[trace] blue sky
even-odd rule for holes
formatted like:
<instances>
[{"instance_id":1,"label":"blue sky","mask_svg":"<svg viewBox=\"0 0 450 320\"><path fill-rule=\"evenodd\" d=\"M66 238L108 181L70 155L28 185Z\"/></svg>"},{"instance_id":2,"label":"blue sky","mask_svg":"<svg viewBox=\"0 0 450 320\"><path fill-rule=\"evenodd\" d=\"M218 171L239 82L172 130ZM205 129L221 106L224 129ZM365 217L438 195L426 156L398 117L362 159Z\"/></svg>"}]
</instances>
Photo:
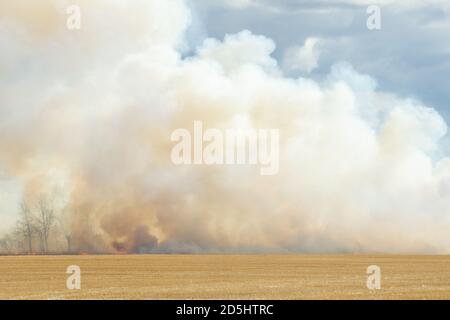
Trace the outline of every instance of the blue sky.
<instances>
[{"instance_id":1,"label":"blue sky","mask_svg":"<svg viewBox=\"0 0 450 320\"><path fill-rule=\"evenodd\" d=\"M428 106L436 108L450 123L450 1L430 0L388 1L343 0L339 1L285 0L272 1L230 0L226 1L190 0L195 16L201 21L194 23L193 42L200 41L202 37L208 36L222 39L226 33L234 33L247 29L256 34L262 34L274 40L278 46L274 55L280 62L286 50L291 46L302 45L307 37L316 37L321 39L321 49L318 66L309 76L319 78L329 73L331 66L340 61L349 61L358 72L368 74L376 79L381 90L394 92L398 95L419 99ZM369 31L366 26L368 4L381 3L381 30ZM303 74L292 72L290 76L298 76Z\"/></svg>"}]
</instances>

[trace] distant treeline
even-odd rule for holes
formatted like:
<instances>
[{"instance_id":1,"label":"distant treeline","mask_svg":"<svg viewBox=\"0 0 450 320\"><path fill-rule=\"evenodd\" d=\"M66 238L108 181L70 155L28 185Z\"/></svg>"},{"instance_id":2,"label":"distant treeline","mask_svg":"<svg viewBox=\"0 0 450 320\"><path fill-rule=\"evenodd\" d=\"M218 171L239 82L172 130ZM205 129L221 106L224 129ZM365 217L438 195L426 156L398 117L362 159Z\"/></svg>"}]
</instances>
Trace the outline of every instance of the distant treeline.
<instances>
[{"instance_id":1,"label":"distant treeline","mask_svg":"<svg viewBox=\"0 0 450 320\"><path fill-rule=\"evenodd\" d=\"M40 197L37 201L33 202L23 201L20 205L20 216L13 229L7 234L0 238L0 254L33 254L72 253L71 218L64 209L58 209L50 197Z\"/></svg>"}]
</instances>

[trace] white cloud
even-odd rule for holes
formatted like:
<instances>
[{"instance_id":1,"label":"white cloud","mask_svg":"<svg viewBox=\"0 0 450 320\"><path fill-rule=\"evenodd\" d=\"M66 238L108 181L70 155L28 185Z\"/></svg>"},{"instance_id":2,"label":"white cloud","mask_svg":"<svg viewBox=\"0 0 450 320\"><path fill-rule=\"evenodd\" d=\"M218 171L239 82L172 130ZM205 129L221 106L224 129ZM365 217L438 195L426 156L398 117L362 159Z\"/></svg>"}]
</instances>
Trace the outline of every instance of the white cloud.
<instances>
[{"instance_id":1,"label":"white cloud","mask_svg":"<svg viewBox=\"0 0 450 320\"><path fill-rule=\"evenodd\" d=\"M213 60L217 62L228 72L229 72L246 65L256 65L268 69L274 69L277 65L277 61L270 56L275 49L275 43L270 39L263 36L258 36L253 34L249 31L243 31L234 35L226 35L223 42L215 39L206 39L201 47L197 50L199 58Z\"/></svg>"},{"instance_id":2,"label":"white cloud","mask_svg":"<svg viewBox=\"0 0 450 320\"><path fill-rule=\"evenodd\" d=\"M320 47L321 40L317 38L312 37L306 39L303 46L294 46L287 48L284 56L283 63L283 68L287 70L297 70L304 71L309 73L318 67L318 63L320 55Z\"/></svg>"}]
</instances>

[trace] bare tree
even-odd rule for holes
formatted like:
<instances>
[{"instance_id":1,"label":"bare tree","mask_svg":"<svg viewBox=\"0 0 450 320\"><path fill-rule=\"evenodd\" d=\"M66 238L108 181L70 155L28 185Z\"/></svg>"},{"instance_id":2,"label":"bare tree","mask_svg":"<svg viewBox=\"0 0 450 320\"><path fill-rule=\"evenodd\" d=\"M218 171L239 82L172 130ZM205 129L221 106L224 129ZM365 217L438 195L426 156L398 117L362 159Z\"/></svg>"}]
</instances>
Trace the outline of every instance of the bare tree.
<instances>
[{"instance_id":1,"label":"bare tree","mask_svg":"<svg viewBox=\"0 0 450 320\"><path fill-rule=\"evenodd\" d=\"M17 231L23 238L27 246L27 250L28 254L33 254L33 237L36 231L35 220L29 207L25 201L21 203L20 210L21 217L17 223Z\"/></svg>"},{"instance_id":2,"label":"bare tree","mask_svg":"<svg viewBox=\"0 0 450 320\"><path fill-rule=\"evenodd\" d=\"M48 253L48 241L50 234L51 229L54 223L55 219L54 209L50 202L45 199L42 196L38 202L37 211L37 229L39 237L41 244L41 248L44 254Z\"/></svg>"}]
</instances>

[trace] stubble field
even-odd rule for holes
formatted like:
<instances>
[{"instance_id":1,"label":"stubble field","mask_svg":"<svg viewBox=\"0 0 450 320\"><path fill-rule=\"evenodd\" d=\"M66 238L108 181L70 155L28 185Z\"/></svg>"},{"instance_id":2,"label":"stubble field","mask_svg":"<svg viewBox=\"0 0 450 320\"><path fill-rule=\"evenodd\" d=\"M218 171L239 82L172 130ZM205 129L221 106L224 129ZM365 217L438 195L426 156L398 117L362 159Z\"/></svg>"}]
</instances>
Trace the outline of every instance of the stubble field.
<instances>
[{"instance_id":1,"label":"stubble field","mask_svg":"<svg viewBox=\"0 0 450 320\"><path fill-rule=\"evenodd\" d=\"M450 256L326 255L146 255L90 256L50 256L0 257L0 299L450 299ZM366 270L369 265L378 265L382 272L382 290L368 290L366 285L367 277ZM67 275L66 270L69 265L78 265L81 269L81 290L67 290L66 285Z\"/></svg>"}]
</instances>

